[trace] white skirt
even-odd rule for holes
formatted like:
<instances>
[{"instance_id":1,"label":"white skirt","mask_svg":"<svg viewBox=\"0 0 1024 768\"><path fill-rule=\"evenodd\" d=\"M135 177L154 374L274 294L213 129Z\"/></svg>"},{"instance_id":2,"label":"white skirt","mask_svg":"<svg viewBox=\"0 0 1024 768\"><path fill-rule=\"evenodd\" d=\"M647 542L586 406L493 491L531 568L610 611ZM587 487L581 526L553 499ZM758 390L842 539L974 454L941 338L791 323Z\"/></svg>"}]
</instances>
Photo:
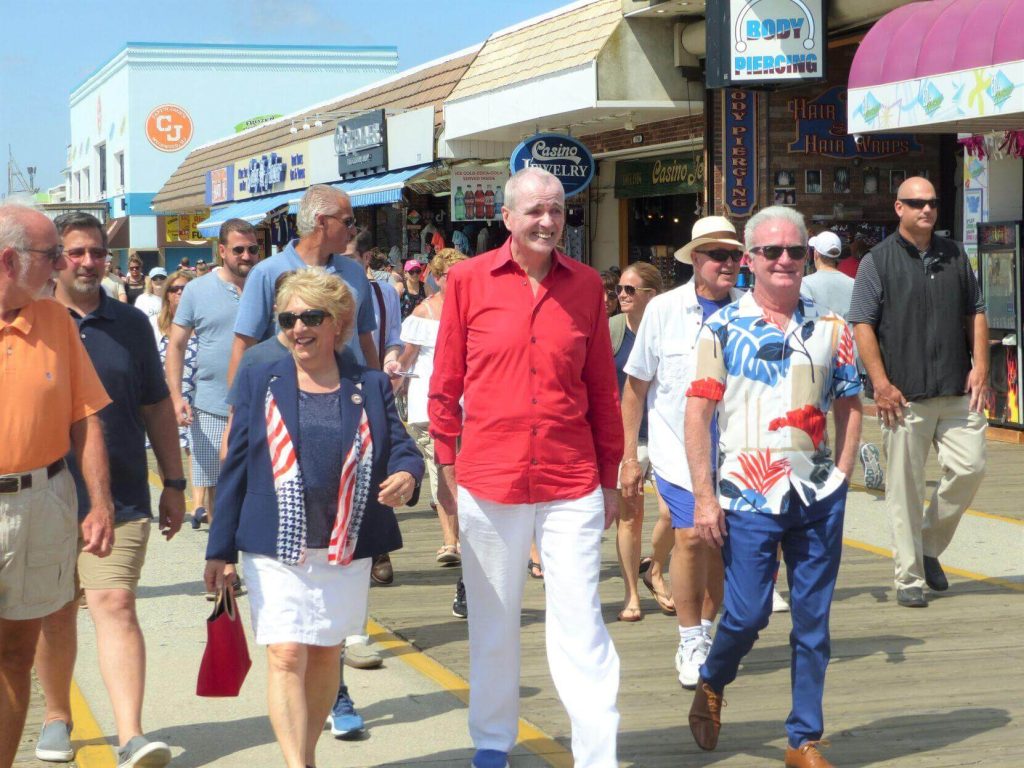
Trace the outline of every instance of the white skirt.
<instances>
[{"instance_id":1,"label":"white skirt","mask_svg":"<svg viewBox=\"0 0 1024 768\"><path fill-rule=\"evenodd\" d=\"M248 591L256 643L263 645L291 642L317 646L332 646L341 644L347 636L363 634L367 612L369 585L372 558L356 559L346 566L328 564L327 549L311 549L306 552L305 562L295 566L284 565L272 557L241 552L241 558Z\"/></svg>"}]
</instances>

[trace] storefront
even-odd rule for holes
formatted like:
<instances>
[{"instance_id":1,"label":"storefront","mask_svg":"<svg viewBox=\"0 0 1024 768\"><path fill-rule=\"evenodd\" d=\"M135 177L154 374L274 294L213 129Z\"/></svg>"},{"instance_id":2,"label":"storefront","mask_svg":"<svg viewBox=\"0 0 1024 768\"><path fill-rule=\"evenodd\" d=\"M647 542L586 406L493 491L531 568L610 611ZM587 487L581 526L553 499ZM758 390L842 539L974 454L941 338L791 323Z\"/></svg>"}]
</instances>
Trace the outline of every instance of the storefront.
<instances>
[{"instance_id":1,"label":"storefront","mask_svg":"<svg viewBox=\"0 0 1024 768\"><path fill-rule=\"evenodd\" d=\"M581 192L567 195L566 233L561 247L570 255L598 269L628 263L631 245L636 258L651 258L685 243L673 229L691 218L697 199L678 200L671 194L616 198L616 163L653 154L672 156L686 140L688 149L701 148L703 89L697 76L677 69L674 20L656 15L652 3L599 0L573 5L492 34L445 104L445 125L438 152L456 165L504 168L522 141L548 134L579 141L597 162L593 181ZM632 17L635 10L650 11L650 16Z\"/></svg>"},{"instance_id":2,"label":"storefront","mask_svg":"<svg viewBox=\"0 0 1024 768\"><path fill-rule=\"evenodd\" d=\"M851 129L871 140L888 130L904 130L941 135L944 162L959 133L963 149L954 156L955 178L943 176L940 190L945 226L962 240L976 270L986 300L990 334L990 384L994 394L985 407L992 425L1015 430L992 430L997 435L1018 442L1024 441L1024 419L1021 414L1022 304L1024 273L1020 244L1024 194L1024 90L1018 86L1024 79L1024 0L987 3L980 0L947 0L903 6L883 16L864 37L850 68L848 113Z\"/></svg>"}]
</instances>

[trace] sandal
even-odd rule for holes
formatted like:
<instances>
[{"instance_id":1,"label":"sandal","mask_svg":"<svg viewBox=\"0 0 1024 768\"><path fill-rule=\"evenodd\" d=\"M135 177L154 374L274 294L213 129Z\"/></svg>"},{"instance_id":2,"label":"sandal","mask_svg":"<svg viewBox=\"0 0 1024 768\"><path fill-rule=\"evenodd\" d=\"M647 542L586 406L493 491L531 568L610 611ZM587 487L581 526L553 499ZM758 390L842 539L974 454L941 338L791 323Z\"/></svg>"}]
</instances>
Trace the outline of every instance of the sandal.
<instances>
[{"instance_id":1,"label":"sandal","mask_svg":"<svg viewBox=\"0 0 1024 768\"><path fill-rule=\"evenodd\" d=\"M628 607L621 610L618 615L618 620L624 622L632 623L642 620L643 616L641 609L638 607Z\"/></svg>"},{"instance_id":2,"label":"sandal","mask_svg":"<svg viewBox=\"0 0 1024 768\"><path fill-rule=\"evenodd\" d=\"M672 597L656 589L650 576L649 570L642 572L641 579L653 596L659 607L662 612L667 615L675 615L675 606Z\"/></svg>"},{"instance_id":3,"label":"sandal","mask_svg":"<svg viewBox=\"0 0 1024 768\"><path fill-rule=\"evenodd\" d=\"M544 575L541 564L532 560L528 560L528 572L531 578L538 579L543 579Z\"/></svg>"},{"instance_id":4,"label":"sandal","mask_svg":"<svg viewBox=\"0 0 1024 768\"><path fill-rule=\"evenodd\" d=\"M453 544L445 544L438 549L436 555L436 561L443 565L455 565L461 563L461 558L458 552L457 546Z\"/></svg>"}]
</instances>

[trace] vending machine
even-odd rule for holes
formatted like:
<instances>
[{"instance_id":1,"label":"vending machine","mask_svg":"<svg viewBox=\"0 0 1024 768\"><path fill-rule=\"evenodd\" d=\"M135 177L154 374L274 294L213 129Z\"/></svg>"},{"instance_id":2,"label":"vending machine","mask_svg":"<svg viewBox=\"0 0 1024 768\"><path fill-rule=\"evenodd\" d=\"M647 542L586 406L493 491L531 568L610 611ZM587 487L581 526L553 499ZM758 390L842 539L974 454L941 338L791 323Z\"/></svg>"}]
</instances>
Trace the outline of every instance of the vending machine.
<instances>
[{"instance_id":1,"label":"vending machine","mask_svg":"<svg viewBox=\"0 0 1024 768\"><path fill-rule=\"evenodd\" d=\"M987 318L990 331L990 385L993 393L986 405L986 415L993 425L1024 428L1021 411L1022 391L1020 373L1022 361L1021 330L1022 271L1021 256L1021 222L993 222L978 224L978 266L981 289L985 300Z\"/></svg>"}]
</instances>

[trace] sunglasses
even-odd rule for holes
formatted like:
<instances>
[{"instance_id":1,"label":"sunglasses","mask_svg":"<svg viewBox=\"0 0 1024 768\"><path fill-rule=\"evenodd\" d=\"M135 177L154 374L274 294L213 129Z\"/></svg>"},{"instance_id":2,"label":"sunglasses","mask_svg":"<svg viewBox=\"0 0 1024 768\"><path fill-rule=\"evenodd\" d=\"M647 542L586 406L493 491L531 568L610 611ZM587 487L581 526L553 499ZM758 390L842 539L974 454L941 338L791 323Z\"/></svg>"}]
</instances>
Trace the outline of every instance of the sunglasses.
<instances>
[{"instance_id":1,"label":"sunglasses","mask_svg":"<svg viewBox=\"0 0 1024 768\"><path fill-rule=\"evenodd\" d=\"M63 252L65 256L73 260L78 260L82 259L87 255L94 260L106 260L109 250L102 248L92 248L78 247L80 248L67 249Z\"/></svg>"},{"instance_id":2,"label":"sunglasses","mask_svg":"<svg viewBox=\"0 0 1024 768\"><path fill-rule=\"evenodd\" d=\"M336 215L325 215L325 218L329 218L334 219L338 221L343 224L347 228L352 228L356 226L356 219L353 217L346 217L342 218Z\"/></svg>"},{"instance_id":3,"label":"sunglasses","mask_svg":"<svg viewBox=\"0 0 1024 768\"><path fill-rule=\"evenodd\" d=\"M939 204L939 200L935 198L926 199L910 198L900 198L899 202L916 210L921 210L928 206L929 206L934 210L938 208Z\"/></svg>"},{"instance_id":4,"label":"sunglasses","mask_svg":"<svg viewBox=\"0 0 1024 768\"><path fill-rule=\"evenodd\" d=\"M420 275L422 271L421 269L410 269L412 270L407 270L407 274L418 275Z\"/></svg>"},{"instance_id":5,"label":"sunglasses","mask_svg":"<svg viewBox=\"0 0 1024 768\"><path fill-rule=\"evenodd\" d=\"M259 254L260 250L260 246L255 244L246 246L239 245L232 248L233 255L239 256L246 252L250 255L255 256Z\"/></svg>"},{"instance_id":6,"label":"sunglasses","mask_svg":"<svg viewBox=\"0 0 1024 768\"><path fill-rule=\"evenodd\" d=\"M55 266L60 260L64 252L63 246L58 245L51 249L42 249L28 248L22 249L29 252L42 254Z\"/></svg>"},{"instance_id":7,"label":"sunglasses","mask_svg":"<svg viewBox=\"0 0 1024 768\"><path fill-rule=\"evenodd\" d=\"M179 293L183 291L185 287L184 285L180 285L176 286L171 286L166 289L167 293Z\"/></svg>"},{"instance_id":8,"label":"sunglasses","mask_svg":"<svg viewBox=\"0 0 1024 768\"><path fill-rule=\"evenodd\" d=\"M151 281L156 282L162 282L166 280L166 276L155 276L151 278Z\"/></svg>"},{"instance_id":9,"label":"sunglasses","mask_svg":"<svg viewBox=\"0 0 1024 768\"><path fill-rule=\"evenodd\" d=\"M791 259L795 261L806 258L806 247L803 245L768 245L764 246L756 246L749 248L752 253L759 253L767 259L774 261L780 258L787 251Z\"/></svg>"},{"instance_id":10,"label":"sunglasses","mask_svg":"<svg viewBox=\"0 0 1024 768\"><path fill-rule=\"evenodd\" d=\"M279 313L277 317L278 323L282 329L289 330L293 328L298 320L301 320L306 327L319 327L330 314L324 310L316 309L310 309L300 313L284 312Z\"/></svg>"},{"instance_id":11,"label":"sunglasses","mask_svg":"<svg viewBox=\"0 0 1024 768\"><path fill-rule=\"evenodd\" d=\"M723 263L730 259L737 263L741 261L743 256L742 251L731 249L717 249L709 251L695 251L706 256L713 261L717 263Z\"/></svg>"},{"instance_id":12,"label":"sunglasses","mask_svg":"<svg viewBox=\"0 0 1024 768\"><path fill-rule=\"evenodd\" d=\"M635 297L637 291L641 291L646 292L654 290L650 288L638 288L633 286L620 284L615 287L615 292L616 296L624 294L628 297Z\"/></svg>"}]
</instances>

